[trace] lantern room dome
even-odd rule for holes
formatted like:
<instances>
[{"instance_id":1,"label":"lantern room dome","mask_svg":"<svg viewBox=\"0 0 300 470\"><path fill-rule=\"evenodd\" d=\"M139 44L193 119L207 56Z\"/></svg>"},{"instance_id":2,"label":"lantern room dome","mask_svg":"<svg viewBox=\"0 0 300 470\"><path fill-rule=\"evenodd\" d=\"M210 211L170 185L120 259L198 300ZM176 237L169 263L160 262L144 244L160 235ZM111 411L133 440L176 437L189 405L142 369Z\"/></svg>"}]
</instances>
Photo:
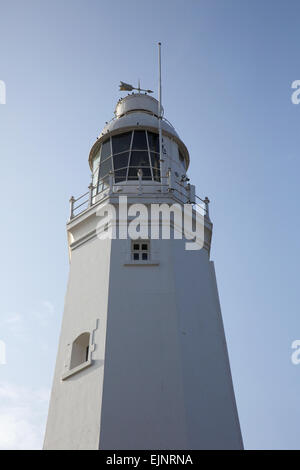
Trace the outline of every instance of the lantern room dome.
<instances>
[{"instance_id":1,"label":"lantern room dome","mask_svg":"<svg viewBox=\"0 0 300 470\"><path fill-rule=\"evenodd\" d=\"M116 106L114 113L116 117L106 124L99 137L100 138L107 133L114 132L123 128L135 127L140 126L154 129L158 129L158 110L159 102L154 98L146 94L134 93L122 98L120 98ZM162 122L162 131L167 133L179 139L178 135L174 128L167 120L163 119Z\"/></svg>"},{"instance_id":2,"label":"lantern room dome","mask_svg":"<svg viewBox=\"0 0 300 470\"><path fill-rule=\"evenodd\" d=\"M114 110L115 117L111 121L107 122L101 133L97 139L91 150L89 158L90 167L92 168L92 161L101 145L109 136L113 136L137 129L146 130L150 132L158 133L159 117L159 102L153 97L145 93L133 93L119 99ZM161 122L162 134L176 142L186 162L186 169L189 164L189 154L187 149L174 128L164 117Z\"/></svg>"},{"instance_id":3,"label":"lantern room dome","mask_svg":"<svg viewBox=\"0 0 300 470\"><path fill-rule=\"evenodd\" d=\"M134 93L120 99L117 104L115 110L115 117L119 118L129 112L136 111L140 111L142 110L150 113L158 117L159 111L159 103L156 99L149 95L145 94L138 93L138 94ZM163 113L163 107L162 109L162 115Z\"/></svg>"}]
</instances>

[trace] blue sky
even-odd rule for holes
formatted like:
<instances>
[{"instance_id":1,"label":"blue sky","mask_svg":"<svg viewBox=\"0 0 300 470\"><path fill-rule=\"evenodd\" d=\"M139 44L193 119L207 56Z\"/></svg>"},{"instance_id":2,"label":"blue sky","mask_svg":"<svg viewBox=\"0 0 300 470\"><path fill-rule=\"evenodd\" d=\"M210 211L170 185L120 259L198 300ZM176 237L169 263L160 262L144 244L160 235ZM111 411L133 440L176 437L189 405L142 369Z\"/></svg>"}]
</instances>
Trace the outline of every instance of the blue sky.
<instances>
[{"instance_id":1,"label":"blue sky","mask_svg":"<svg viewBox=\"0 0 300 470\"><path fill-rule=\"evenodd\" d=\"M293 0L169 0L161 1L43 0L0 0L0 79L6 82L8 102L0 107L1 225L1 262L0 339L7 345L7 364L0 367L0 448L41 448L68 274L68 258L65 225L68 215L68 198L86 191L90 176L87 160L90 149L105 123L112 117L115 104L120 96L118 86L119 80L136 83L140 77L142 86L157 90L157 41L163 43L163 102L166 116L174 125L190 152L191 162L189 174L199 196L209 196L214 227L212 258L215 262L223 316L245 448L300 448L298 425L300 417L300 367L291 363L291 342L300 338L299 294L299 140L300 106L291 103L291 83L300 78L299 39L300 3Z\"/></svg>"}]
</instances>

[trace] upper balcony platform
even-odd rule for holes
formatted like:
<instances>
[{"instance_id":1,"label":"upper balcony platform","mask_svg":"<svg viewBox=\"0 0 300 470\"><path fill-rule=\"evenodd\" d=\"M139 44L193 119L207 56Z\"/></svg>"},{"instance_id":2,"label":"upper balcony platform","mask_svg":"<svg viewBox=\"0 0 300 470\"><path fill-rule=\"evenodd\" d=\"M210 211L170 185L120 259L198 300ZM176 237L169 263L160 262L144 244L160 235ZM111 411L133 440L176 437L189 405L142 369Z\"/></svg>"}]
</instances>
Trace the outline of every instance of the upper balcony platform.
<instances>
[{"instance_id":1,"label":"upper balcony platform","mask_svg":"<svg viewBox=\"0 0 300 470\"><path fill-rule=\"evenodd\" d=\"M153 203L160 204L169 201L181 204L191 204L196 211L209 220L209 198L202 199L195 194L195 186L190 184L185 181L178 181L174 176L173 172L169 170L166 176L163 176L159 182L143 180L143 176L142 169L139 168L137 178L134 179L116 183L113 170L109 173L108 178L103 179L97 187L91 183L88 191L77 198L70 197L70 222L97 205L112 197L125 196L134 203L142 202L140 199L145 203Z\"/></svg>"}]
</instances>

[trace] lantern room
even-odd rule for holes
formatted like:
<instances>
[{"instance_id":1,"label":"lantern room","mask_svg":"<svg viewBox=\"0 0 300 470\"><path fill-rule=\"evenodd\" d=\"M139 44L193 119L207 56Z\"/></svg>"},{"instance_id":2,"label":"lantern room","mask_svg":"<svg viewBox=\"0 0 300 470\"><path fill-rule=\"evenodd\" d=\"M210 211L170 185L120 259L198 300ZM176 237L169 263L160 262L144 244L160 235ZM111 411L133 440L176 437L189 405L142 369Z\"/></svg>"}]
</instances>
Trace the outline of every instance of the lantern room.
<instances>
[{"instance_id":1,"label":"lantern room","mask_svg":"<svg viewBox=\"0 0 300 470\"><path fill-rule=\"evenodd\" d=\"M159 147L158 120L158 100L146 94L134 93L118 101L115 111L115 116L104 128L90 152L89 161L93 177L92 183L96 193L100 193L108 184L109 174L113 176L114 184L129 184L139 179L139 175L142 175L142 182L148 184L160 183L166 172L171 169L178 178L185 176L189 163L189 153L174 128L166 119L162 118L162 133L163 137L162 156L160 160Z\"/></svg>"}]
</instances>

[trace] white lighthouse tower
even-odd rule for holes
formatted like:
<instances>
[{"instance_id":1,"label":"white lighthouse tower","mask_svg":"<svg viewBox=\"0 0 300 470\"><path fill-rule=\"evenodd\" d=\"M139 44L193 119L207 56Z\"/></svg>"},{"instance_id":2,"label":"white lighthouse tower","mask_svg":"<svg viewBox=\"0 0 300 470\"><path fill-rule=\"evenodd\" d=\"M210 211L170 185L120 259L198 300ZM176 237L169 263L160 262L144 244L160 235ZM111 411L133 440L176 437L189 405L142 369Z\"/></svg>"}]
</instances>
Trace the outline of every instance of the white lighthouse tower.
<instances>
[{"instance_id":1,"label":"white lighthouse tower","mask_svg":"<svg viewBox=\"0 0 300 470\"><path fill-rule=\"evenodd\" d=\"M242 441L219 302L214 266L210 258L212 225L208 212L208 201L196 199L194 186L189 183L186 174L189 164L189 152L173 127L166 119L161 120L163 144L160 158L158 101L149 95L140 92L128 95L117 103L114 119L106 125L90 152L89 162L94 177L87 194L76 200L72 197L70 220L67 225L70 260L70 272L45 439L44 449L243 449ZM193 249L187 248L187 236L179 237L182 231L175 215L170 218L170 237L160 235L166 227L166 218L155 219L159 235L153 236L147 221L140 225L140 237L132 240L127 233L128 224L134 220L133 210L129 208L138 203L141 211L155 204L165 204L164 210L174 204L178 212L186 204L193 207L191 217L194 221L198 213L202 234ZM116 208L116 219L108 219L104 213L110 207ZM114 236L103 236L110 229ZM203 210L196 206L198 200ZM128 210L124 209L125 200Z\"/></svg>"}]
</instances>

